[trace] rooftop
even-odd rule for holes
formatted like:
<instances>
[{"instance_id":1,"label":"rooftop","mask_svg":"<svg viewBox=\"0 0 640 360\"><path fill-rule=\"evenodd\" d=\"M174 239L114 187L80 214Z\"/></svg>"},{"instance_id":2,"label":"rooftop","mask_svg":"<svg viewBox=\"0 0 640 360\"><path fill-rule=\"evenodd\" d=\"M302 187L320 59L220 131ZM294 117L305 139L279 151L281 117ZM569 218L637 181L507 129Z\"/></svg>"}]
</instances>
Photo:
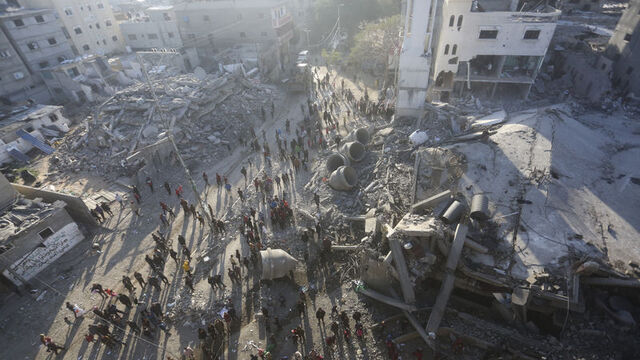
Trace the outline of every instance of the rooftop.
<instances>
[{"instance_id":1,"label":"rooftop","mask_svg":"<svg viewBox=\"0 0 640 360\"><path fill-rule=\"evenodd\" d=\"M11 240L48 217L65 208L66 204L62 201L57 201L51 204L36 200L30 200L23 197L18 197L14 203L0 212L0 246L4 246Z\"/></svg>"},{"instance_id":2,"label":"rooftop","mask_svg":"<svg viewBox=\"0 0 640 360\"><path fill-rule=\"evenodd\" d=\"M14 123L28 121L28 120L40 118L49 114L52 112L63 108L62 106L37 104L31 107L24 106L15 108L8 112L0 112L0 127L5 127L9 125Z\"/></svg>"}]
</instances>

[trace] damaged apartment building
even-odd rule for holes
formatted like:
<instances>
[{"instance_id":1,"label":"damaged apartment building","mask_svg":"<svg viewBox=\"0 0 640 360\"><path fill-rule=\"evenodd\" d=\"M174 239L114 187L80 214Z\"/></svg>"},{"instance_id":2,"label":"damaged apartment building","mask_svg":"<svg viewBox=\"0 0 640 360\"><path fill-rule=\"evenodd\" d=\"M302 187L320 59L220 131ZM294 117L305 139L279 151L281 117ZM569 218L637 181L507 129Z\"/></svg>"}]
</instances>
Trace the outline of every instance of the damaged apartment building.
<instances>
[{"instance_id":1,"label":"damaged apartment building","mask_svg":"<svg viewBox=\"0 0 640 360\"><path fill-rule=\"evenodd\" d=\"M142 51L151 52L144 55L149 56L155 52L157 57L162 57L162 63L170 63L183 71L190 72L200 63L196 49L192 47L185 47L181 38L173 6L154 6L144 9L130 9L121 15L127 20L120 22L120 29L127 45L132 51ZM171 57L167 53L172 53Z\"/></svg>"},{"instance_id":2,"label":"damaged apartment building","mask_svg":"<svg viewBox=\"0 0 640 360\"><path fill-rule=\"evenodd\" d=\"M77 225L66 210L67 203L59 200L51 203L47 203L38 198L28 199L18 194L4 176L0 174L0 291L4 292L18 289L24 285L28 285L33 278L50 264L83 240L84 236Z\"/></svg>"},{"instance_id":3,"label":"damaged apartment building","mask_svg":"<svg viewBox=\"0 0 640 360\"><path fill-rule=\"evenodd\" d=\"M262 73L271 78L278 78L290 63L290 44L294 38L294 21L286 0L248 0L244 1L194 1L181 3L174 6L179 29L185 48L196 48L201 59L219 58L223 65L242 62L248 69L258 65Z\"/></svg>"},{"instance_id":4,"label":"damaged apartment building","mask_svg":"<svg viewBox=\"0 0 640 360\"><path fill-rule=\"evenodd\" d=\"M413 113L422 107L426 99L446 101L453 96L461 96L468 92L489 97L500 93L526 97L534 82L553 36L560 11L544 2L536 3L514 0L418 0L410 3L406 11L405 37L399 63L398 76L398 111L400 115ZM421 18L415 14L429 14Z\"/></svg>"}]
</instances>

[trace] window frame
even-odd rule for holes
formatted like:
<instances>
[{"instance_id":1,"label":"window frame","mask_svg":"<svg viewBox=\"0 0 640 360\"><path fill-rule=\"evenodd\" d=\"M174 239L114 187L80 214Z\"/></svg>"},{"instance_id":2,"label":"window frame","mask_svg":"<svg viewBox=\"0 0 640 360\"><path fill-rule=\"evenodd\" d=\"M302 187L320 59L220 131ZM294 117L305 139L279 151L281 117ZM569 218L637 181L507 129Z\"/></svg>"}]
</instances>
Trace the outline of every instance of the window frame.
<instances>
[{"instance_id":1,"label":"window frame","mask_svg":"<svg viewBox=\"0 0 640 360\"><path fill-rule=\"evenodd\" d=\"M480 29L478 36L478 39L481 40L495 40L497 39L499 34L499 30L497 29ZM495 35L491 37L484 36L483 38L483 32L484 34Z\"/></svg>"}]
</instances>

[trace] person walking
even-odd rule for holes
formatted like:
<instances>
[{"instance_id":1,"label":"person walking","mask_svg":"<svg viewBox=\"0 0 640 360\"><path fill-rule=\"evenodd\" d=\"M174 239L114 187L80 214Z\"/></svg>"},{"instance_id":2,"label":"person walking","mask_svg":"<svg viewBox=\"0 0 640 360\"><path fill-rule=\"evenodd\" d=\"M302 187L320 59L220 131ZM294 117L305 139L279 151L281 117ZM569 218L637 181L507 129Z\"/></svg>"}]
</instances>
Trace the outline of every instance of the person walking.
<instances>
[{"instance_id":1,"label":"person walking","mask_svg":"<svg viewBox=\"0 0 640 360\"><path fill-rule=\"evenodd\" d=\"M193 278L191 274L189 273L188 272L185 278L185 286L187 287L192 291L194 291L195 290L193 286Z\"/></svg>"},{"instance_id":2,"label":"person walking","mask_svg":"<svg viewBox=\"0 0 640 360\"><path fill-rule=\"evenodd\" d=\"M245 167L243 166L240 171L243 176L244 176L245 180L245 185L247 182L247 171Z\"/></svg>"},{"instance_id":3,"label":"person walking","mask_svg":"<svg viewBox=\"0 0 640 360\"><path fill-rule=\"evenodd\" d=\"M123 285L124 285L126 289L130 292L134 292L136 288L134 286L129 277L125 275L123 275L122 278Z\"/></svg>"},{"instance_id":4,"label":"person walking","mask_svg":"<svg viewBox=\"0 0 640 360\"><path fill-rule=\"evenodd\" d=\"M143 278L142 274L138 272L134 272L134 277L138 282L140 285L142 289L144 289L146 285L146 283Z\"/></svg>"},{"instance_id":5,"label":"person walking","mask_svg":"<svg viewBox=\"0 0 640 360\"><path fill-rule=\"evenodd\" d=\"M103 298L107 298L108 296L103 289L102 285L98 283L93 283L95 284L92 284L91 292L96 292Z\"/></svg>"},{"instance_id":6,"label":"person walking","mask_svg":"<svg viewBox=\"0 0 640 360\"><path fill-rule=\"evenodd\" d=\"M43 345L47 347L47 352L54 352L54 354L58 355L58 351L61 350L65 350L65 347L57 345L51 338L52 337L45 336L44 334L40 334L40 340Z\"/></svg>"},{"instance_id":7,"label":"person walking","mask_svg":"<svg viewBox=\"0 0 640 360\"><path fill-rule=\"evenodd\" d=\"M317 311L316 312L316 317L319 323L324 324L324 318L326 314L325 310L320 307L319 307Z\"/></svg>"},{"instance_id":8,"label":"person walking","mask_svg":"<svg viewBox=\"0 0 640 360\"><path fill-rule=\"evenodd\" d=\"M100 205L100 206L104 212L105 212L111 216L113 216L113 212L112 212L110 207L106 202L102 202Z\"/></svg>"}]
</instances>

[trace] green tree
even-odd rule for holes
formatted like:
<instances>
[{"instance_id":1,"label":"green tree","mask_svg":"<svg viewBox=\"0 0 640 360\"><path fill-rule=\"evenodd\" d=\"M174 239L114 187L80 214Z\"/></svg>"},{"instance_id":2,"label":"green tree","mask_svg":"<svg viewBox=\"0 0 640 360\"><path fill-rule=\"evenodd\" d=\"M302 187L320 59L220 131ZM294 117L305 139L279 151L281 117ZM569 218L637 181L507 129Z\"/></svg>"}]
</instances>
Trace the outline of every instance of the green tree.
<instances>
[{"instance_id":1,"label":"green tree","mask_svg":"<svg viewBox=\"0 0 640 360\"><path fill-rule=\"evenodd\" d=\"M388 65L389 56L398 50L401 45L400 31L401 27L399 14L374 21L365 23L361 26L361 30L355 35L354 41L347 60L347 64L361 70L380 71L384 71Z\"/></svg>"},{"instance_id":2,"label":"green tree","mask_svg":"<svg viewBox=\"0 0 640 360\"><path fill-rule=\"evenodd\" d=\"M337 66L341 64L343 59L343 55L342 53L335 50L327 51L329 50L323 49L322 50L321 55L325 61L325 62L331 66Z\"/></svg>"}]
</instances>

